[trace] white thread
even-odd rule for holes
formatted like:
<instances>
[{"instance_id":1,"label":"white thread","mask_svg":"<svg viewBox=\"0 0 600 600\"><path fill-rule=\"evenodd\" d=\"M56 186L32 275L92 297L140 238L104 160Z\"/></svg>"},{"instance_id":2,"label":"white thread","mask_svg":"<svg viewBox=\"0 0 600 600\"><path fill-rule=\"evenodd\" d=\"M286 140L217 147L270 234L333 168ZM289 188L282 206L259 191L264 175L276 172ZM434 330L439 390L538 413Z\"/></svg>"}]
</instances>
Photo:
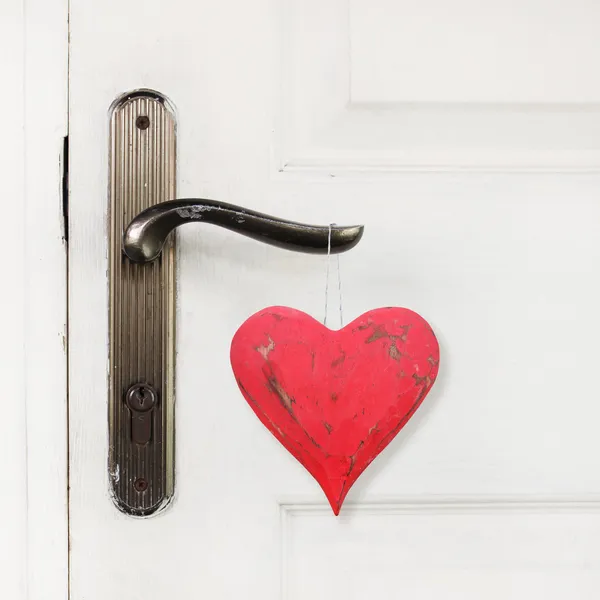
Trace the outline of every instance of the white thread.
<instances>
[{"instance_id":1,"label":"white thread","mask_svg":"<svg viewBox=\"0 0 600 600\"><path fill-rule=\"evenodd\" d=\"M323 322L325 326L327 325L328 309L329 283L331 255L331 247L332 225L336 225L333 223L329 223L328 241L326 275L325 298L325 313ZM339 301L340 328L343 327L342 289L341 280L340 259L338 254L337 259L338 289Z\"/></svg>"},{"instance_id":2,"label":"white thread","mask_svg":"<svg viewBox=\"0 0 600 600\"><path fill-rule=\"evenodd\" d=\"M337 258L337 263L338 285L339 303L340 325L341 329L344 325L343 317L342 302L342 286L341 281L340 260L339 253L336 258Z\"/></svg>"}]
</instances>

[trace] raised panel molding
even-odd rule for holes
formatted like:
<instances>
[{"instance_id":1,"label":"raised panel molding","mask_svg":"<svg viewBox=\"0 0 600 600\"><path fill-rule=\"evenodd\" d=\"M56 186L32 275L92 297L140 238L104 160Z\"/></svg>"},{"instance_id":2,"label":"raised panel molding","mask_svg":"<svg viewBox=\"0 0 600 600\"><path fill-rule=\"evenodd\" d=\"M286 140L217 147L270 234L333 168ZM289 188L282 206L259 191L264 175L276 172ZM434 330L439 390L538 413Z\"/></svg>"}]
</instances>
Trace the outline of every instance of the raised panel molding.
<instances>
[{"instance_id":1,"label":"raised panel molding","mask_svg":"<svg viewBox=\"0 0 600 600\"><path fill-rule=\"evenodd\" d=\"M345 598L406 597L416 600L439 598L454 598L464 600L490 600L542 598L553 600L575 597L579 600L595 600L600 583L600 501L596 499L449 498L350 504L345 505L340 517L334 517L326 504L281 504L282 600Z\"/></svg>"},{"instance_id":2,"label":"raised panel molding","mask_svg":"<svg viewBox=\"0 0 600 600\"><path fill-rule=\"evenodd\" d=\"M565 3L534 0L482 3L472 0L412 2L405 0L328 0L286 0L282 12L281 87L275 158L278 172L312 172L325 174L418 171L600 171L600 47L596 42L596 25L600 20L600 5L584 0Z\"/></svg>"}]
</instances>

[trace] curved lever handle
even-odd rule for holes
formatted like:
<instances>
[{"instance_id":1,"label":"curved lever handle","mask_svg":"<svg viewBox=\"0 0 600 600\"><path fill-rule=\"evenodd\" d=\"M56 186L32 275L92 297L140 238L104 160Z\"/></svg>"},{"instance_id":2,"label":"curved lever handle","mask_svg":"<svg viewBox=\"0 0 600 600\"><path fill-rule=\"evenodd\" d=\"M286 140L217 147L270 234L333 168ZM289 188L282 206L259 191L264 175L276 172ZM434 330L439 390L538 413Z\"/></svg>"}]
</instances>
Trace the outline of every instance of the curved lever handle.
<instances>
[{"instance_id":1,"label":"curved lever handle","mask_svg":"<svg viewBox=\"0 0 600 600\"><path fill-rule=\"evenodd\" d=\"M295 251L318 254L326 254L330 245L331 254L345 252L357 245L363 234L364 226L315 226L285 220L227 203L204 199L182 199L159 203L143 211L132 220L126 229L123 240L123 250L130 260L140 263L150 262L158 258L169 233L178 226L193 222L204 222L217 225L251 238L271 245Z\"/></svg>"}]
</instances>

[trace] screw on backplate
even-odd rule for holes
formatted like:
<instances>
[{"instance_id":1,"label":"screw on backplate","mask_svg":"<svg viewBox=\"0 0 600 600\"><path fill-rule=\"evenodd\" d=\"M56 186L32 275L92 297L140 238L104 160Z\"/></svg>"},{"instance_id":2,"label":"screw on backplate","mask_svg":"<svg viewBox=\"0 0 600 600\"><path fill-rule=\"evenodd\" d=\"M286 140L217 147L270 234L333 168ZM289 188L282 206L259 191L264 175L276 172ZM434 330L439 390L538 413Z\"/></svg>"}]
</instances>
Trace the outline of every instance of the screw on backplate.
<instances>
[{"instance_id":1,"label":"screw on backplate","mask_svg":"<svg viewBox=\"0 0 600 600\"><path fill-rule=\"evenodd\" d=\"M131 410L137 412L146 412L152 409L156 405L158 396L156 391L152 386L145 384L135 384L126 392L126 403Z\"/></svg>"},{"instance_id":2,"label":"screw on backplate","mask_svg":"<svg viewBox=\"0 0 600 600\"><path fill-rule=\"evenodd\" d=\"M150 124L150 120L147 116L143 115L144 116L138 116L136 120L136 124L137 128L141 130L147 130Z\"/></svg>"},{"instance_id":3,"label":"screw on backplate","mask_svg":"<svg viewBox=\"0 0 600 600\"><path fill-rule=\"evenodd\" d=\"M137 478L134 482L134 489L138 492L143 492L147 490L148 488L148 481L144 478Z\"/></svg>"}]
</instances>

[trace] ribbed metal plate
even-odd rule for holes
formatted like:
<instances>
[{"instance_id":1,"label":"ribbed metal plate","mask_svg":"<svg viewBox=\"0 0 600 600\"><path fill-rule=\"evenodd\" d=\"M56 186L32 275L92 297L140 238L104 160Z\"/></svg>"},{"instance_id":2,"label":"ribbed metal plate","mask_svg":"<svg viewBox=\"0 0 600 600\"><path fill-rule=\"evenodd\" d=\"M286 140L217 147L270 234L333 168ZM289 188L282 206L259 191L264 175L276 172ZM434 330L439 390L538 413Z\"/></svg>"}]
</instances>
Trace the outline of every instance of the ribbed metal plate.
<instances>
[{"instance_id":1,"label":"ribbed metal plate","mask_svg":"<svg viewBox=\"0 0 600 600\"><path fill-rule=\"evenodd\" d=\"M109 258L110 300L109 445L109 473L113 497L119 509L131 515L146 516L155 513L167 505L174 492L174 418L175 242L173 237L168 241L160 258L150 264L133 264L122 252L123 232L129 221L145 208L176 197L176 126L174 114L165 98L155 92L143 90L122 97L112 106L110 128L110 254ZM126 403L126 392L135 384L143 384L154 389L158 398L156 406L148 414L134 413ZM150 419L150 441L133 441L132 419Z\"/></svg>"}]
</instances>

